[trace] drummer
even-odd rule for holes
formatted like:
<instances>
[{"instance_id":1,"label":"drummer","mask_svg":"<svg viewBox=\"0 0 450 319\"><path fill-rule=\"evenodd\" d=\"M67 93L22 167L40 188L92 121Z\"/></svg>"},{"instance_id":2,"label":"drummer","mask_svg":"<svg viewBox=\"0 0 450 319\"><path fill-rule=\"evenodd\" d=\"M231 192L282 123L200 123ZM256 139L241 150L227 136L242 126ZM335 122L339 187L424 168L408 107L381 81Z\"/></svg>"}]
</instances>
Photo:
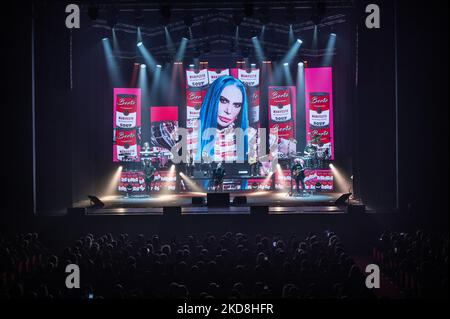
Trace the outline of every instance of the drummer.
<instances>
[{"instance_id":1,"label":"drummer","mask_svg":"<svg viewBox=\"0 0 450 319\"><path fill-rule=\"evenodd\" d=\"M310 142L309 141L304 150L305 159L306 167L314 169L316 169L318 164L317 155L317 147Z\"/></svg>"},{"instance_id":2,"label":"drummer","mask_svg":"<svg viewBox=\"0 0 450 319\"><path fill-rule=\"evenodd\" d=\"M309 141L304 150L304 155L309 156L314 156L317 152L317 147L310 142Z\"/></svg>"}]
</instances>

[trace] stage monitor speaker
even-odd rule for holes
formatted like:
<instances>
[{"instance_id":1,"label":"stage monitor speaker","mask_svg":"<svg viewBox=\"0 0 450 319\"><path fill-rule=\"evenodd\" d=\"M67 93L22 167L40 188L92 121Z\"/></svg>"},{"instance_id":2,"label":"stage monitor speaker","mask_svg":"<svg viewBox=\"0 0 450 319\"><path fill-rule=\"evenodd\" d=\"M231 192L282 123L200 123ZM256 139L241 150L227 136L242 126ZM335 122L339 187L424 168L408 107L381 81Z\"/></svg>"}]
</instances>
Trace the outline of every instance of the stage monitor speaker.
<instances>
[{"instance_id":1,"label":"stage monitor speaker","mask_svg":"<svg viewBox=\"0 0 450 319\"><path fill-rule=\"evenodd\" d=\"M269 207L267 206L251 206L250 211L251 215L254 216L268 215L269 213Z\"/></svg>"},{"instance_id":2,"label":"stage monitor speaker","mask_svg":"<svg viewBox=\"0 0 450 319\"><path fill-rule=\"evenodd\" d=\"M67 216L75 217L79 217L84 216L87 214L87 209L84 207L73 207L71 208L67 208Z\"/></svg>"},{"instance_id":3,"label":"stage monitor speaker","mask_svg":"<svg viewBox=\"0 0 450 319\"><path fill-rule=\"evenodd\" d=\"M247 197L245 196L236 196L235 198L234 196L233 203L235 205L246 205L247 203Z\"/></svg>"},{"instance_id":4,"label":"stage monitor speaker","mask_svg":"<svg viewBox=\"0 0 450 319\"><path fill-rule=\"evenodd\" d=\"M230 194L228 193L208 193L207 196L207 206L210 207L229 207L230 205Z\"/></svg>"},{"instance_id":5,"label":"stage monitor speaker","mask_svg":"<svg viewBox=\"0 0 450 319\"><path fill-rule=\"evenodd\" d=\"M347 209L347 213L350 214L361 214L365 213L366 209L366 206L361 204L357 204L359 205L348 205Z\"/></svg>"},{"instance_id":6,"label":"stage monitor speaker","mask_svg":"<svg viewBox=\"0 0 450 319\"><path fill-rule=\"evenodd\" d=\"M205 198L203 197L192 197L192 204L195 205L204 205L205 201Z\"/></svg>"},{"instance_id":7,"label":"stage monitor speaker","mask_svg":"<svg viewBox=\"0 0 450 319\"><path fill-rule=\"evenodd\" d=\"M90 200L90 204L91 202L92 207L99 208L101 208L105 206L105 204L97 197L95 196L89 195L87 196Z\"/></svg>"},{"instance_id":8,"label":"stage monitor speaker","mask_svg":"<svg viewBox=\"0 0 450 319\"><path fill-rule=\"evenodd\" d=\"M182 211L181 207L177 206L174 206L170 207L163 207L163 212L164 216L180 216Z\"/></svg>"},{"instance_id":9,"label":"stage monitor speaker","mask_svg":"<svg viewBox=\"0 0 450 319\"><path fill-rule=\"evenodd\" d=\"M335 205L340 206L344 206L348 204L348 201L352 193L347 193L342 195L335 201Z\"/></svg>"}]
</instances>

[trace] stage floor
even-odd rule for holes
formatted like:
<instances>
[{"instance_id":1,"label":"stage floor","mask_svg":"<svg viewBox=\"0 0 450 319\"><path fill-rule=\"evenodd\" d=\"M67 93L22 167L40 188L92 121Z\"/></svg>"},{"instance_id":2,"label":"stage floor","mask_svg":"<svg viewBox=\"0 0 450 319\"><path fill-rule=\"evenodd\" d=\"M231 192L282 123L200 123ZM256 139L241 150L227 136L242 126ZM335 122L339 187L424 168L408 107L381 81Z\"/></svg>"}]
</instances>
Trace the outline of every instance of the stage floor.
<instances>
[{"instance_id":1,"label":"stage floor","mask_svg":"<svg viewBox=\"0 0 450 319\"><path fill-rule=\"evenodd\" d=\"M250 214L250 206L269 206L269 214L332 214L345 213L345 207L339 207L335 205L335 200L343 194L339 193L322 193L310 194L299 197L290 197L288 193L268 191L262 191L258 192L234 193L230 194L231 203L236 196L247 196L247 204L241 205L233 205L232 202L230 207L218 208L207 207L204 205L192 205L192 197L204 197L206 203L206 193L159 194L148 197L128 198L121 196L107 196L99 198L104 202L105 207L96 209L89 209L88 215L161 215L163 212L163 207L181 207L183 214ZM89 201L82 201L74 205L74 207L85 207L89 206Z\"/></svg>"}]
</instances>

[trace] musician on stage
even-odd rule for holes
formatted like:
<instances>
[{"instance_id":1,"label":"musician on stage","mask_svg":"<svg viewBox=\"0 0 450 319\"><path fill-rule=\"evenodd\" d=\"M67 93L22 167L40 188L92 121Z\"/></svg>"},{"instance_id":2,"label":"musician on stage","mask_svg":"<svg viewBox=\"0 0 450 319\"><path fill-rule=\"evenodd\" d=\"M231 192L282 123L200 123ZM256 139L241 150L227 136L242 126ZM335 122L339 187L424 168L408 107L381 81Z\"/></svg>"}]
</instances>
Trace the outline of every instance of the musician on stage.
<instances>
[{"instance_id":1,"label":"musician on stage","mask_svg":"<svg viewBox=\"0 0 450 319\"><path fill-rule=\"evenodd\" d=\"M295 159L294 163L291 168L291 177L294 181L295 179L297 193L300 194L300 183L302 187L301 190L303 191L306 189L305 182L304 183L305 175L304 168L299 158Z\"/></svg>"},{"instance_id":2,"label":"musician on stage","mask_svg":"<svg viewBox=\"0 0 450 319\"><path fill-rule=\"evenodd\" d=\"M156 168L152 165L151 160L147 159L146 159L144 163L144 172L145 176L146 190L149 195L150 195L151 189L151 185L154 180L154 174L156 170Z\"/></svg>"},{"instance_id":3,"label":"musician on stage","mask_svg":"<svg viewBox=\"0 0 450 319\"><path fill-rule=\"evenodd\" d=\"M201 161L201 169L203 172L204 176L210 176L212 170L211 163L211 158L207 153L205 150L202 154Z\"/></svg>"},{"instance_id":4,"label":"musician on stage","mask_svg":"<svg viewBox=\"0 0 450 319\"><path fill-rule=\"evenodd\" d=\"M317 148L318 147L314 146L310 141L306 146L304 150L304 155L308 156L312 156L316 154L317 150Z\"/></svg>"},{"instance_id":5,"label":"musician on stage","mask_svg":"<svg viewBox=\"0 0 450 319\"><path fill-rule=\"evenodd\" d=\"M215 192L219 191L223 191L223 182L225 174L225 170L222 165L222 163L218 163L217 168L213 170L213 184L214 190Z\"/></svg>"},{"instance_id":6,"label":"musician on stage","mask_svg":"<svg viewBox=\"0 0 450 319\"><path fill-rule=\"evenodd\" d=\"M258 145L254 144L252 152L249 155L248 160L250 167L250 173L251 177L258 176L259 176L259 172L261 164L258 158L257 147L257 146Z\"/></svg>"},{"instance_id":7,"label":"musician on stage","mask_svg":"<svg viewBox=\"0 0 450 319\"><path fill-rule=\"evenodd\" d=\"M192 177L194 174L195 169L195 165L193 157L189 154L188 154L186 158L186 164L185 162L186 168L186 174L190 177Z\"/></svg>"},{"instance_id":8,"label":"musician on stage","mask_svg":"<svg viewBox=\"0 0 450 319\"><path fill-rule=\"evenodd\" d=\"M151 151L149 142L144 142L142 147L141 152L149 152Z\"/></svg>"}]
</instances>

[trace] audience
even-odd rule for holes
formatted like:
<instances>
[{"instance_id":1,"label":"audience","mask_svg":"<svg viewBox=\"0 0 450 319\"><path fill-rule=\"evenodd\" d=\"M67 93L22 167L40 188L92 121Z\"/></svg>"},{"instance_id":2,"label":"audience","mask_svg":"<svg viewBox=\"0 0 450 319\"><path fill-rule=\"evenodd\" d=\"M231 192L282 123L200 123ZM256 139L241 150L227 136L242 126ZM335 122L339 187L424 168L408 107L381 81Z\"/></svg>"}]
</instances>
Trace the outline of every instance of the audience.
<instances>
[{"instance_id":1,"label":"audience","mask_svg":"<svg viewBox=\"0 0 450 319\"><path fill-rule=\"evenodd\" d=\"M392 232L386 232L381 235L379 242L374 251L376 261L380 263L386 274L392 278L399 287L403 289L407 297L418 297L431 298L448 296L448 268L449 238L430 236L419 230L413 234Z\"/></svg>"},{"instance_id":2,"label":"audience","mask_svg":"<svg viewBox=\"0 0 450 319\"><path fill-rule=\"evenodd\" d=\"M345 251L338 236L330 231L321 235L311 234L303 239L292 236L288 238L257 235L252 239L247 234L229 232L220 236L209 233L200 238L192 235L183 240L173 239L164 242L157 234L146 238L143 234L132 239L127 233L116 236L106 234L98 237L88 234L58 252L56 248L43 244L37 234L24 234L12 239L0 239L0 298L29 298L33 299L86 298L104 299L115 298L330 298L374 298L372 292L365 287L365 275ZM65 284L67 264L77 264L80 268L82 289L66 289Z\"/></svg>"}]
</instances>

